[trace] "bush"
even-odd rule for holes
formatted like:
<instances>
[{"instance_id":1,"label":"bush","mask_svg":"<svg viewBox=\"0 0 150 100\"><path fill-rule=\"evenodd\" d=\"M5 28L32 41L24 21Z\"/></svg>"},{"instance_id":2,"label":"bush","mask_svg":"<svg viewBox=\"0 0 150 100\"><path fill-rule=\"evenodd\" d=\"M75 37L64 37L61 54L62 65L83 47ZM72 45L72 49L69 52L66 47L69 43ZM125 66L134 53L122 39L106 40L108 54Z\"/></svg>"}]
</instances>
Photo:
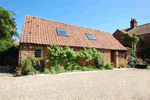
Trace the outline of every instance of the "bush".
<instances>
[{"instance_id":1,"label":"bush","mask_svg":"<svg viewBox=\"0 0 150 100\"><path fill-rule=\"evenodd\" d=\"M137 64L141 65L147 65L147 62L146 61L142 61Z\"/></svg>"},{"instance_id":2,"label":"bush","mask_svg":"<svg viewBox=\"0 0 150 100\"><path fill-rule=\"evenodd\" d=\"M110 70L114 68L114 67L113 63L107 63L105 67L105 69L109 69Z\"/></svg>"},{"instance_id":3,"label":"bush","mask_svg":"<svg viewBox=\"0 0 150 100\"><path fill-rule=\"evenodd\" d=\"M33 66L39 64L40 66L40 61L36 58L32 56L27 56L22 62L21 60L22 73L23 74L25 75L27 71L31 71L32 69L35 73L39 73L39 71L36 71Z\"/></svg>"},{"instance_id":4,"label":"bush","mask_svg":"<svg viewBox=\"0 0 150 100\"><path fill-rule=\"evenodd\" d=\"M147 62L145 61L143 61L143 65L147 65Z\"/></svg>"},{"instance_id":5,"label":"bush","mask_svg":"<svg viewBox=\"0 0 150 100\"><path fill-rule=\"evenodd\" d=\"M63 67L58 64L55 65L54 63L54 65L50 67L50 73L55 74L61 73L65 72L65 69L61 68Z\"/></svg>"},{"instance_id":6,"label":"bush","mask_svg":"<svg viewBox=\"0 0 150 100\"><path fill-rule=\"evenodd\" d=\"M142 61L142 59L138 58L137 59L137 63L141 63Z\"/></svg>"},{"instance_id":7,"label":"bush","mask_svg":"<svg viewBox=\"0 0 150 100\"><path fill-rule=\"evenodd\" d=\"M130 65L126 65L126 68L130 68Z\"/></svg>"},{"instance_id":8,"label":"bush","mask_svg":"<svg viewBox=\"0 0 150 100\"><path fill-rule=\"evenodd\" d=\"M90 71L91 69L87 67L83 67L82 71Z\"/></svg>"}]
</instances>

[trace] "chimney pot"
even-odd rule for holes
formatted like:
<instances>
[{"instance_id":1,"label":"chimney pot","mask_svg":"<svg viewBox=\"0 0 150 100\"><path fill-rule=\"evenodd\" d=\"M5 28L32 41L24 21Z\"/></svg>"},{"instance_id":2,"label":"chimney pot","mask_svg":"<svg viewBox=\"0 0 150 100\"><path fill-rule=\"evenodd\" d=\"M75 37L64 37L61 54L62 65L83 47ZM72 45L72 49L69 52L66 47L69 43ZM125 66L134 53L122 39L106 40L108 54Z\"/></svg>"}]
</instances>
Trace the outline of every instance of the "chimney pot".
<instances>
[{"instance_id":1,"label":"chimney pot","mask_svg":"<svg viewBox=\"0 0 150 100\"><path fill-rule=\"evenodd\" d=\"M132 17L130 23L130 28L133 28L137 26L137 22L136 19L132 19Z\"/></svg>"}]
</instances>

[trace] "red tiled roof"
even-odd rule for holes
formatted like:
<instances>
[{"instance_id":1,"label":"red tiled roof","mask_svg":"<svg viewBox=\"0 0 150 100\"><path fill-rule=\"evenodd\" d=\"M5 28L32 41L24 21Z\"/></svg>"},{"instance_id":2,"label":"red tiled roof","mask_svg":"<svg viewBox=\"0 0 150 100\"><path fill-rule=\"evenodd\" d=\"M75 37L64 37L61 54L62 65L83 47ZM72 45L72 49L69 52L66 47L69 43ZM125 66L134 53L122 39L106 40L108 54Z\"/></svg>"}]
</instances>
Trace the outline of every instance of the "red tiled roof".
<instances>
[{"instance_id":1,"label":"red tiled roof","mask_svg":"<svg viewBox=\"0 0 150 100\"><path fill-rule=\"evenodd\" d=\"M132 33L137 33L137 35L147 34L150 33L150 23L145 24L141 25L140 25L133 28L129 28L121 30L129 33L132 35L134 34Z\"/></svg>"},{"instance_id":2,"label":"red tiled roof","mask_svg":"<svg viewBox=\"0 0 150 100\"><path fill-rule=\"evenodd\" d=\"M28 15L27 16L26 14L24 23L21 38L21 42L19 43L27 43L40 44L47 45L52 44L65 46L84 47L88 47L105 49L118 50L127 50L127 48L125 47L114 38L110 33L92 29L78 26L74 25L67 24L53 21L40 18ZM58 34L56 28L66 29L69 36L70 37L60 36ZM96 41L94 40L89 40L86 35L85 33L89 33L93 34L96 39Z\"/></svg>"}]
</instances>

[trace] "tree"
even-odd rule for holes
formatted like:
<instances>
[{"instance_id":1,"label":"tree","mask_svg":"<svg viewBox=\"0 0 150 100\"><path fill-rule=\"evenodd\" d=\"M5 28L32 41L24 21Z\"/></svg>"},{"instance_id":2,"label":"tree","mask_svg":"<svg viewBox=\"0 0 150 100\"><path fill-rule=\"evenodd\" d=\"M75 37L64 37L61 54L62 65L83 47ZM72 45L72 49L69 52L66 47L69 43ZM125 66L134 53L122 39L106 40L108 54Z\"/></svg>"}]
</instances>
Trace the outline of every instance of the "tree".
<instances>
[{"instance_id":1,"label":"tree","mask_svg":"<svg viewBox=\"0 0 150 100\"><path fill-rule=\"evenodd\" d=\"M131 44L131 48L127 48L131 51L131 56L134 56L132 57L137 58L136 55L136 47L139 40L139 38L140 37L136 36L136 33L132 33L134 34L132 35L128 33L122 32L123 36L124 34L128 40L128 43Z\"/></svg>"},{"instance_id":2,"label":"tree","mask_svg":"<svg viewBox=\"0 0 150 100\"><path fill-rule=\"evenodd\" d=\"M17 15L12 11L8 11L4 9L1 7L0 8L0 52L7 50L13 46L16 46L13 42L12 36L18 36L16 37L20 38L19 35L16 30L17 30L16 28L16 24L14 20L16 19L11 17L13 16L11 15Z\"/></svg>"}]
</instances>

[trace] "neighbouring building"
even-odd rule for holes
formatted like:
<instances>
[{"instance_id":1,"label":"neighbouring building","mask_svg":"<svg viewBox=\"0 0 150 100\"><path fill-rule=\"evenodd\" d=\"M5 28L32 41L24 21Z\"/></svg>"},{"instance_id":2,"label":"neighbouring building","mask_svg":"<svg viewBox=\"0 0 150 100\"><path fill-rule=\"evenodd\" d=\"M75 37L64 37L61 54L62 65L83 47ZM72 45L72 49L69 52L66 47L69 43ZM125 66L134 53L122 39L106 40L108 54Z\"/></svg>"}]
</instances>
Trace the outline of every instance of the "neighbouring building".
<instances>
[{"instance_id":1,"label":"neighbouring building","mask_svg":"<svg viewBox=\"0 0 150 100\"><path fill-rule=\"evenodd\" d=\"M143 59L150 59L150 23L145 24L137 26L137 22L136 19L131 19L130 24L130 28L128 28L121 30L117 29L113 34L113 35L120 43L126 47L130 47L130 44L127 43L127 38L121 33L124 32L128 33L132 35L134 34L132 33L136 33L138 37L142 37L146 39L147 42L145 44L138 42L137 47L137 57L139 57Z\"/></svg>"},{"instance_id":2,"label":"neighbouring building","mask_svg":"<svg viewBox=\"0 0 150 100\"><path fill-rule=\"evenodd\" d=\"M116 66L117 67L121 66L121 63L127 64L127 56L126 54L127 48L125 47L114 38L110 33L98 30L88 28L64 23L58 22L53 21L28 15L26 15L25 18L23 27L22 32L20 44L19 59L19 63L27 56L32 55L36 57L41 60L46 60L50 52L48 51L47 46L49 46L51 44L63 46L68 46L74 49L75 52L78 53L82 50L83 50L83 47L88 47L95 48L103 53L107 59L108 62L114 62ZM48 67L48 65L45 61L44 63L45 67Z\"/></svg>"}]
</instances>

